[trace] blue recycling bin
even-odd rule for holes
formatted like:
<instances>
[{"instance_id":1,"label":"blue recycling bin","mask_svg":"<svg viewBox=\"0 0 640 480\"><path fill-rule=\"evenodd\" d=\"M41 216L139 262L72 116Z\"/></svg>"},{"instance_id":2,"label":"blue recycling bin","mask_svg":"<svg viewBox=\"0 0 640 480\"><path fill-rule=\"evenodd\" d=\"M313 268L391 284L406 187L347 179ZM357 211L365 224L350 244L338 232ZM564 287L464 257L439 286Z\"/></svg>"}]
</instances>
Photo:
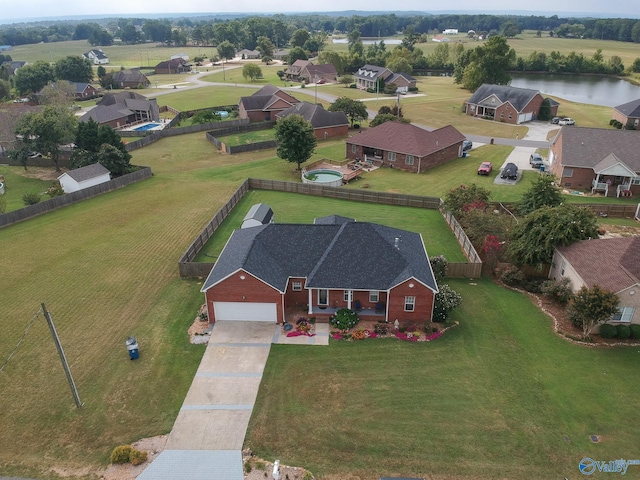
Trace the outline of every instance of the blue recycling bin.
<instances>
[{"instance_id":1,"label":"blue recycling bin","mask_svg":"<svg viewBox=\"0 0 640 480\"><path fill-rule=\"evenodd\" d=\"M139 347L137 341L135 337L128 337L126 341L126 346L129 354L130 360L135 360L139 358Z\"/></svg>"}]
</instances>

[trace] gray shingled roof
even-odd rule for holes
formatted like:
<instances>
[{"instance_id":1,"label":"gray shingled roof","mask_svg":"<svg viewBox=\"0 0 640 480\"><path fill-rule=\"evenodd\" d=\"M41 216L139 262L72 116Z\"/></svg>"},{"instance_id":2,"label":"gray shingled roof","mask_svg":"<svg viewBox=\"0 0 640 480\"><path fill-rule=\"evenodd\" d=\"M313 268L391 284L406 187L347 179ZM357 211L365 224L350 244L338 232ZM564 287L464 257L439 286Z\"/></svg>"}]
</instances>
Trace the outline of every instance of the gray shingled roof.
<instances>
[{"instance_id":1,"label":"gray shingled roof","mask_svg":"<svg viewBox=\"0 0 640 480\"><path fill-rule=\"evenodd\" d=\"M244 270L271 285L283 293L289 277L307 277L306 285L311 288L379 290L387 290L404 281L413 278L437 292L437 287L421 236L417 233L365 222L342 221L337 223L297 224L271 224L234 231L202 288L203 292L240 269Z\"/></svg>"},{"instance_id":2,"label":"gray shingled roof","mask_svg":"<svg viewBox=\"0 0 640 480\"><path fill-rule=\"evenodd\" d=\"M241 97L239 103L243 105L245 110L247 111L268 110L270 106L280 100L281 100L290 104L298 103L298 100L287 93L270 84L269 83L250 96Z\"/></svg>"},{"instance_id":3,"label":"gray shingled roof","mask_svg":"<svg viewBox=\"0 0 640 480\"><path fill-rule=\"evenodd\" d=\"M496 107L495 104L486 103L491 96L497 97L501 103L510 102L518 112L522 111L525 107L539 91L535 90L508 86L501 85L483 84L476 91L466 103L471 104L484 105L485 103L489 106Z\"/></svg>"},{"instance_id":4,"label":"gray shingled roof","mask_svg":"<svg viewBox=\"0 0 640 480\"><path fill-rule=\"evenodd\" d=\"M320 217L315 219L313 224L341 224L351 222L355 222L355 220L351 218L337 215L329 215L331 216Z\"/></svg>"},{"instance_id":5,"label":"gray shingled roof","mask_svg":"<svg viewBox=\"0 0 640 480\"><path fill-rule=\"evenodd\" d=\"M326 110L320 105L307 102L300 102L277 114L276 117L281 118L296 114L301 116L312 125L314 129L338 126L349 125L349 122L345 113L341 111L335 112L330 112Z\"/></svg>"},{"instance_id":6,"label":"gray shingled roof","mask_svg":"<svg viewBox=\"0 0 640 480\"><path fill-rule=\"evenodd\" d=\"M565 247L558 247L557 249L571 265L587 286L591 287L596 284L603 288L611 291L618 292L638 283L640 272L640 237L623 237L619 238L599 239L581 241Z\"/></svg>"},{"instance_id":7,"label":"gray shingled roof","mask_svg":"<svg viewBox=\"0 0 640 480\"><path fill-rule=\"evenodd\" d=\"M575 126L564 126L552 142L553 146L561 140L562 152L562 166L570 167L594 168L607 157L612 154L614 155L633 171L640 172L640 136L637 131L579 127Z\"/></svg>"},{"instance_id":8,"label":"gray shingled roof","mask_svg":"<svg viewBox=\"0 0 640 480\"><path fill-rule=\"evenodd\" d=\"M395 73L387 79L384 81L387 83L394 83L399 77L403 78L408 82L416 82L416 79L410 75L403 72L399 72L401 73Z\"/></svg>"},{"instance_id":9,"label":"gray shingled roof","mask_svg":"<svg viewBox=\"0 0 640 480\"><path fill-rule=\"evenodd\" d=\"M79 121L86 122L91 119L101 124L128 117L128 116L133 114L134 112L124 106L118 105L104 105L102 106L97 106L92 109L81 117L80 117Z\"/></svg>"},{"instance_id":10,"label":"gray shingled roof","mask_svg":"<svg viewBox=\"0 0 640 480\"><path fill-rule=\"evenodd\" d=\"M350 138L345 142L352 144L393 152L423 157L465 140L464 135L450 125L430 132L414 125L391 121L369 129Z\"/></svg>"},{"instance_id":11,"label":"gray shingled roof","mask_svg":"<svg viewBox=\"0 0 640 480\"><path fill-rule=\"evenodd\" d=\"M354 75L354 77L359 78L374 80L381 76L384 72L388 70L386 67L382 67L374 65L366 64L358 69L358 70Z\"/></svg>"},{"instance_id":12,"label":"gray shingled roof","mask_svg":"<svg viewBox=\"0 0 640 480\"><path fill-rule=\"evenodd\" d=\"M79 183L111 172L100 163L96 163L86 166L82 167L66 172L66 174L74 180Z\"/></svg>"},{"instance_id":13,"label":"gray shingled roof","mask_svg":"<svg viewBox=\"0 0 640 480\"><path fill-rule=\"evenodd\" d=\"M627 103L613 107L618 111L624 115L629 118L640 118L640 98Z\"/></svg>"},{"instance_id":14,"label":"gray shingled roof","mask_svg":"<svg viewBox=\"0 0 640 480\"><path fill-rule=\"evenodd\" d=\"M101 50L95 49L93 49L89 51L85 53L84 52L84 56L88 58L89 54L93 54L96 58L100 59L104 59L108 58Z\"/></svg>"}]
</instances>

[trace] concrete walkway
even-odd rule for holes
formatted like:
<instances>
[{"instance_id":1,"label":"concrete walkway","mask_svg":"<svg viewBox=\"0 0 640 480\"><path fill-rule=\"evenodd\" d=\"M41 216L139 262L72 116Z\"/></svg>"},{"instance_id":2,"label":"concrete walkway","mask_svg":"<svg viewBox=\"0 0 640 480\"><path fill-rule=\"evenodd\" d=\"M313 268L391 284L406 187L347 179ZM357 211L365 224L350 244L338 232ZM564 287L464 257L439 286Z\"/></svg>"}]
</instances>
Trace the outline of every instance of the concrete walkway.
<instances>
[{"instance_id":1,"label":"concrete walkway","mask_svg":"<svg viewBox=\"0 0 640 480\"><path fill-rule=\"evenodd\" d=\"M329 324L317 324L315 336L288 337L282 333L282 326L269 322L220 321L215 324L207 348L167 441L166 449L137 478L141 480L243 480L242 447L272 343L307 345L328 345Z\"/></svg>"}]
</instances>

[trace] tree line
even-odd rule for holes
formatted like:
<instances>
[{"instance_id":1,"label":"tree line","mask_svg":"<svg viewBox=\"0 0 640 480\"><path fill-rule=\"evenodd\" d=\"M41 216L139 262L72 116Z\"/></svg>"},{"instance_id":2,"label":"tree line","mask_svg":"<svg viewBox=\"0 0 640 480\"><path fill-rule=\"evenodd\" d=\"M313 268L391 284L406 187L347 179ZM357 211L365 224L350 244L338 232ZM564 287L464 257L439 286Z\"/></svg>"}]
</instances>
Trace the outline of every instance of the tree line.
<instances>
[{"instance_id":1,"label":"tree line","mask_svg":"<svg viewBox=\"0 0 640 480\"><path fill-rule=\"evenodd\" d=\"M254 49L260 36L266 36L278 47L285 46L295 30L304 29L311 32L342 33L357 31L363 37L389 36L410 29L420 35L440 33L448 28L457 28L462 34L471 30L489 35L503 32L516 34L523 30L532 30L563 37L589 38L640 43L640 20L619 18L601 19L591 19L551 16L488 15L484 14L468 15L447 14L439 15L401 15L397 14L338 16L318 14L278 14L269 16L250 16L228 19L198 17L173 19L156 19L134 18L105 19L101 22L63 22L0 26L0 44L17 45L87 39L93 45L110 45L117 39L124 43L158 42L180 46L190 44L214 46L227 39L238 48Z\"/></svg>"}]
</instances>

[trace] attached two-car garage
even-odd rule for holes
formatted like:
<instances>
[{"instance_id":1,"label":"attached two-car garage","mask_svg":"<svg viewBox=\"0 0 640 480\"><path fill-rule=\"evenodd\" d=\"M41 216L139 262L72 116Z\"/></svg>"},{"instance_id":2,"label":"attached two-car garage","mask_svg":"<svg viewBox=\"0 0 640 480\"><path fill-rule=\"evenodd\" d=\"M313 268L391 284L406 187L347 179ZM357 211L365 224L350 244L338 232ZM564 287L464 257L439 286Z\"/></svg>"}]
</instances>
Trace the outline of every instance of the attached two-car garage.
<instances>
[{"instance_id":1,"label":"attached two-car garage","mask_svg":"<svg viewBox=\"0 0 640 480\"><path fill-rule=\"evenodd\" d=\"M232 302L222 302L214 301L213 305L216 321L224 320L249 321L277 322L277 303L271 303Z\"/></svg>"}]
</instances>

